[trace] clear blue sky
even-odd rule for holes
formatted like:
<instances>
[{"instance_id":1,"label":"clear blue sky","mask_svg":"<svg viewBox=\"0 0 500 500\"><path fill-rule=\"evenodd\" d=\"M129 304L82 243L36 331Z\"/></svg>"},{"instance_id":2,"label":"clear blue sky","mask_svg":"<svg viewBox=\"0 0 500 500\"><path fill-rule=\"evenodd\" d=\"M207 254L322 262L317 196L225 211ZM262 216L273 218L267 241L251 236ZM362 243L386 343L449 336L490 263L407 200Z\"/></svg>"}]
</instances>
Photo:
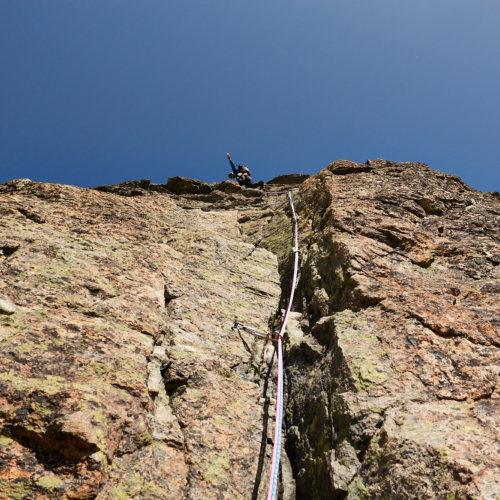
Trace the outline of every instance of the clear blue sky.
<instances>
[{"instance_id":1,"label":"clear blue sky","mask_svg":"<svg viewBox=\"0 0 500 500\"><path fill-rule=\"evenodd\" d=\"M73 184L86 187L143 178L161 183L178 174L211 182L227 178L229 168L225 153L249 167L256 181L285 173L315 173L338 158L362 162L376 158L427 163L433 168L461 176L469 184L484 191L500 190L500 1L465 0L245 0L71 0L0 0L0 182L23 176L39 181Z\"/></svg>"}]
</instances>

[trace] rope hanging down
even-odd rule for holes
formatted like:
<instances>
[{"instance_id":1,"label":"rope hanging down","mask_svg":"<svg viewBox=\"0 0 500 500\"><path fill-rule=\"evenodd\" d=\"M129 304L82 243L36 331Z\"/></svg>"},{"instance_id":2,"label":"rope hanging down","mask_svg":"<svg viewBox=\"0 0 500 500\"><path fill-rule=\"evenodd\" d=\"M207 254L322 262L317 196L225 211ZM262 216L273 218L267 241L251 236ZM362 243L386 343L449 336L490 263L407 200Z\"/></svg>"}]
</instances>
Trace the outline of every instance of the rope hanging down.
<instances>
[{"instance_id":1,"label":"rope hanging down","mask_svg":"<svg viewBox=\"0 0 500 500\"><path fill-rule=\"evenodd\" d=\"M294 222L294 246L292 250L294 254L294 267L293 278L290 297L284 320L280 331L277 345L278 357L278 382L276 404L276 416L273 453L272 457L271 472L267 500L275 500L277 494L278 476L281 448L282 431L283 409L283 369L282 340L292 305L296 284L298 268L298 218L295 212L292 197L290 192L288 192L289 201Z\"/></svg>"},{"instance_id":2,"label":"rope hanging down","mask_svg":"<svg viewBox=\"0 0 500 500\"><path fill-rule=\"evenodd\" d=\"M267 500L275 500L277 495L278 475L281 451L282 435L283 407L283 369L282 342L293 300L297 277L298 267L298 217L295 212L291 192L288 191L284 192L269 192L265 194L288 194L292 214L294 222L294 246L291 251L294 253L294 268L291 292L285 316L277 339L273 338L271 334L263 333L236 320L232 328L240 328L246 332L264 340L269 340L277 342L278 364L278 376L276 406L276 416L273 451L270 478Z\"/></svg>"}]
</instances>

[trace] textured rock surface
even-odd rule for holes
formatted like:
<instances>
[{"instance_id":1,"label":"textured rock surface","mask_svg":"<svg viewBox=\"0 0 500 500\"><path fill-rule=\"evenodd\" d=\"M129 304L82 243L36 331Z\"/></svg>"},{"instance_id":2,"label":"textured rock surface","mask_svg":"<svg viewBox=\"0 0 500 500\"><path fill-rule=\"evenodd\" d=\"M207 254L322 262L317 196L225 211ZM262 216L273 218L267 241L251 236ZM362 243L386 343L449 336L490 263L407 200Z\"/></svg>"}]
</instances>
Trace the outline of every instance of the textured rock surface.
<instances>
[{"instance_id":1,"label":"textured rock surface","mask_svg":"<svg viewBox=\"0 0 500 500\"><path fill-rule=\"evenodd\" d=\"M228 181L213 184L177 177L160 186L145 179L91 190L19 180L0 185L0 420L0 498L124 499L129 498L265 498L275 410L275 366L274 347L230 329L235 318L264 331L279 324L279 311L286 306L291 269L291 226L286 196L266 196ZM477 192L455 177L433 171L425 165L376 160L361 164L338 160L315 176L280 176L268 190L292 189L300 219L301 267L294 311L286 335L286 453L282 454L281 499L500 499L499 379L500 201L498 195Z\"/></svg>"},{"instance_id":2,"label":"textured rock surface","mask_svg":"<svg viewBox=\"0 0 500 500\"><path fill-rule=\"evenodd\" d=\"M12 315L3 305L8 303L2 297L0 323L0 414L2 425L0 475L0 498L23 498L29 493L41 498L250 498L264 463L259 458L264 441L260 379L260 362L252 338L243 340L231 327L235 317L263 330L277 307L280 292L276 256L242 240L236 211L214 212L182 209L168 196L157 194L131 198L74 187L14 181L0 187L0 246L4 247L0 294L18 307Z\"/></svg>"},{"instance_id":3,"label":"textured rock surface","mask_svg":"<svg viewBox=\"0 0 500 500\"><path fill-rule=\"evenodd\" d=\"M500 498L499 382L500 310L498 299L500 290L499 235L500 205L497 196L477 192L455 177L430 170L426 165L402 163L396 164L378 160L361 165L338 160L301 186L298 207L302 215L302 270L295 310L301 313L291 330L287 361L289 395L287 448L297 481L297 498L401 499Z\"/></svg>"}]
</instances>

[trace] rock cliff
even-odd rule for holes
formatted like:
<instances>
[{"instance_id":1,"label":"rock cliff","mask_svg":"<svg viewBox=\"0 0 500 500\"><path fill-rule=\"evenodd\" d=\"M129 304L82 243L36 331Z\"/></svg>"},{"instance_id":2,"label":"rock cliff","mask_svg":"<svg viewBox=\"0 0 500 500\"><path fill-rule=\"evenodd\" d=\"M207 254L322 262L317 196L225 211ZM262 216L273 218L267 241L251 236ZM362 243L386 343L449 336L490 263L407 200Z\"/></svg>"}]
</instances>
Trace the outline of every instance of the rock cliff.
<instances>
[{"instance_id":1,"label":"rock cliff","mask_svg":"<svg viewBox=\"0 0 500 500\"><path fill-rule=\"evenodd\" d=\"M265 499L274 427L276 362L274 346L232 329L235 318L264 332L277 328L290 291L292 227L286 197L244 189L229 181L213 184L176 177L161 185L144 180L88 189L18 180L0 185L0 498L124 499ZM285 442L280 477L280 499L500 499L500 304L500 194L474 191L457 177L434 171L425 165L377 160L361 164L338 160L314 176L297 175L281 176L266 186L266 191L291 189L300 219L300 276L285 344Z\"/></svg>"}]
</instances>

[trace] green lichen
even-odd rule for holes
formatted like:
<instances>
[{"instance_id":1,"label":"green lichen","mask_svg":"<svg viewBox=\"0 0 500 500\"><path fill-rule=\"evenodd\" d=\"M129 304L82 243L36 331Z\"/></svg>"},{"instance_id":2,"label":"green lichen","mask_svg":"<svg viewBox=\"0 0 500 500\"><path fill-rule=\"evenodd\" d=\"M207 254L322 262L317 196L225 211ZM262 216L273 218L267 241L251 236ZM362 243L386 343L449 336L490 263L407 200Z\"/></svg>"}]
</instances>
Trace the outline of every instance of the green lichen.
<instances>
[{"instance_id":1,"label":"green lichen","mask_svg":"<svg viewBox=\"0 0 500 500\"><path fill-rule=\"evenodd\" d=\"M127 500L135 495L136 494L132 491L128 490L124 487L118 487L112 488L109 493L109 499L112 500Z\"/></svg>"},{"instance_id":2,"label":"green lichen","mask_svg":"<svg viewBox=\"0 0 500 500\"><path fill-rule=\"evenodd\" d=\"M88 366L99 376L107 376L107 375L112 368L112 366L103 364L104 363L96 362L90 362Z\"/></svg>"},{"instance_id":3,"label":"green lichen","mask_svg":"<svg viewBox=\"0 0 500 500\"><path fill-rule=\"evenodd\" d=\"M137 385L142 385L145 377L141 376L141 371L139 371L137 367L133 370L129 369L123 369L115 371L116 378L122 380L120 381L125 381L132 386Z\"/></svg>"},{"instance_id":4,"label":"green lichen","mask_svg":"<svg viewBox=\"0 0 500 500\"><path fill-rule=\"evenodd\" d=\"M386 380L387 376L382 359L383 353L377 337L368 333L361 333L350 326L361 318L351 311L345 310L335 315L335 321L338 338L338 344L351 367L351 373L355 380L358 391L366 391Z\"/></svg>"},{"instance_id":5,"label":"green lichen","mask_svg":"<svg viewBox=\"0 0 500 500\"><path fill-rule=\"evenodd\" d=\"M142 486L141 491L143 494L147 493L155 495L160 498L167 498L167 494L164 490L159 487L152 481L150 481L150 482Z\"/></svg>"},{"instance_id":6,"label":"green lichen","mask_svg":"<svg viewBox=\"0 0 500 500\"><path fill-rule=\"evenodd\" d=\"M0 445L5 446L7 446L11 444L14 440L4 435L1 435L0 438Z\"/></svg>"},{"instance_id":7,"label":"green lichen","mask_svg":"<svg viewBox=\"0 0 500 500\"><path fill-rule=\"evenodd\" d=\"M141 436L142 440L144 446L147 446L151 444L152 442L153 441L151 436L147 429L145 429L142 434Z\"/></svg>"},{"instance_id":8,"label":"green lichen","mask_svg":"<svg viewBox=\"0 0 500 500\"><path fill-rule=\"evenodd\" d=\"M58 487L62 484L63 484L63 480L56 476L48 475L49 476L44 476L39 479L38 481L39 485L40 485L46 489L52 490Z\"/></svg>"},{"instance_id":9,"label":"green lichen","mask_svg":"<svg viewBox=\"0 0 500 500\"><path fill-rule=\"evenodd\" d=\"M100 401L97 397L92 394L86 393L88 394L82 394L82 399L95 403L99 406L101 406L101 402ZM74 384L74 387L81 390L81 387L85 387L86 391L88 388L79 384ZM88 406L84 404L81 406L83 406L87 407Z\"/></svg>"},{"instance_id":10,"label":"green lichen","mask_svg":"<svg viewBox=\"0 0 500 500\"><path fill-rule=\"evenodd\" d=\"M20 500L24 498L31 493L32 489L32 483L28 481L21 481L19 480L11 482L0 480L0 498L7 498L16 500Z\"/></svg>"},{"instance_id":11,"label":"green lichen","mask_svg":"<svg viewBox=\"0 0 500 500\"><path fill-rule=\"evenodd\" d=\"M366 463L370 466L376 463L378 463L379 467L383 467L387 465L389 461L388 457L386 456L384 448L378 447L375 443L375 448L373 452L366 459Z\"/></svg>"},{"instance_id":12,"label":"green lichen","mask_svg":"<svg viewBox=\"0 0 500 500\"><path fill-rule=\"evenodd\" d=\"M480 435L481 433L481 429L476 425L472 423L462 426L455 426L458 433L463 435L472 433L475 434Z\"/></svg>"},{"instance_id":13,"label":"green lichen","mask_svg":"<svg viewBox=\"0 0 500 500\"><path fill-rule=\"evenodd\" d=\"M99 410L98 410L94 412L93 416L94 420L98 423L101 423L105 421L105 416L103 412Z\"/></svg>"},{"instance_id":14,"label":"green lichen","mask_svg":"<svg viewBox=\"0 0 500 500\"><path fill-rule=\"evenodd\" d=\"M5 326L9 327L10 329L22 331L26 330L30 325L26 322L25 323L26 316L24 313L17 313L12 316L6 316L6 321ZM18 333L20 332L15 332Z\"/></svg>"},{"instance_id":15,"label":"green lichen","mask_svg":"<svg viewBox=\"0 0 500 500\"><path fill-rule=\"evenodd\" d=\"M210 482L223 479L226 477L226 472L229 468L230 460L228 456L222 453L216 452L212 452L207 457L203 459L201 466L203 472L203 476L205 481Z\"/></svg>"},{"instance_id":16,"label":"green lichen","mask_svg":"<svg viewBox=\"0 0 500 500\"><path fill-rule=\"evenodd\" d=\"M41 385L41 389L46 393L50 395L54 395L60 392L63 387L63 383L67 381L63 377L47 375L45 381ZM29 379L32 380L37 380L35 379Z\"/></svg>"},{"instance_id":17,"label":"green lichen","mask_svg":"<svg viewBox=\"0 0 500 500\"><path fill-rule=\"evenodd\" d=\"M38 321L45 321L47 317L47 313L45 311L39 310L37 310L33 313L34 315Z\"/></svg>"},{"instance_id":18,"label":"green lichen","mask_svg":"<svg viewBox=\"0 0 500 500\"><path fill-rule=\"evenodd\" d=\"M215 424L224 425L226 426L230 424L223 418L219 416L216 416L212 419Z\"/></svg>"},{"instance_id":19,"label":"green lichen","mask_svg":"<svg viewBox=\"0 0 500 500\"><path fill-rule=\"evenodd\" d=\"M136 495L138 492L143 490L144 486L144 479L139 472L129 472L124 479L115 489L115 498L120 499L124 499L129 498Z\"/></svg>"},{"instance_id":20,"label":"green lichen","mask_svg":"<svg viewBox=\"0 0 500 500\"><path fill-rule=\"evenodd\" d=\"M369 492L368 488L360 477L352 481L348 489L348 493L347 500L364 500Z\"/></svg>"},{"instance_id":21,"label":"green lichen","mask_svg":"<svg viewBox=\"0 0 500 500\"><path fill-rule=\"evenodd\" d=\"M379 372L376 365L370 361L377 358L373 355L365 355L364 357L352 360L352 365L353 372L358 382L358 391L365 391L370 389L377 384L381 383L387 379L387 376L383 373Z\"/></svg>"},{"instance_id":22,"label":"green lichen","mask_svg":"<svg viewBox=\"0 0 500 500\"><path fill-rule=\"evenodd\" d=\"M107 447L107 441L105 437L104 433L100 428L96 428L95 431L99 441L99 446L98 446L101 451L105 451Z\"/></svg>"},{"instance_id":23,"label":"green lichen","mask_svg":"<svg viewBox=\"0 0 500 500\"><path fill-rule=\"evenodd\" d=\"M45 379L34 379L36 378L25 379L15 374L15 372L11 371L7 373L0 373L0 380L2 380L10 383L13 389L26 392L31 392L35 390L41 390L49 395L57 394L64 387L63 383L65 380L63 377L47 375Z\"/></svg>"},{"instance_id":24,"label":"green lichen","mask_svg":"<svg viewBox=\"0 0 500 500\"><path fill-rule=\"evenodd\" d=\"M23 353L27 353L32 352L35 348L35 343L29 340L26 340L25 342L18 347L17 348L18 352Z\"/></svg>"},{"instance_id":25,"label":"green lichen","mask_svg":"<svg viewBox=\"0 0 500 500\"><path fill-rule=\"evenodd\" d=\"M52 414L52 412L48 409L44 407L37 403L34 403L34 405L36 412L43 416L48 416Z\"/></svg>"}]
</instances>

